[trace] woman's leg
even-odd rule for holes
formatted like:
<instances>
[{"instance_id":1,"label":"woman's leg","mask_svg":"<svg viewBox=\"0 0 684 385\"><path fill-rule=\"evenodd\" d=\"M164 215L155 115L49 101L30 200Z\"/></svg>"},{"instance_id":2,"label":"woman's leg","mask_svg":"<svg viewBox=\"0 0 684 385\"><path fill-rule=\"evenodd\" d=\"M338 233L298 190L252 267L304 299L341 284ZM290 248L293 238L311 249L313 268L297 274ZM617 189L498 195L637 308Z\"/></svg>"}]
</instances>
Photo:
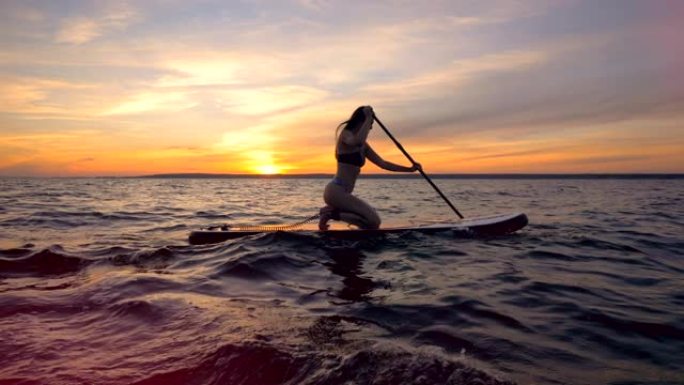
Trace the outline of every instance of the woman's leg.
<instances>
[{"instance_id":1,"label":"woman's leg","mask_svg":"<svg viewBox=\"0 0 684 385\"><path fill-rule=\"evenodd\" d=\"M360 228L367 229L375 229L379 228L379 217L377 222L377 226L371 223L367 219L360 215L352 212L340 212L340 220L344 222L352 224Z\"/></svg>"},{"instance_id":2,"label":"woman's leg","mask_svg":"<svg viewBox=\"0 0 684 385\"><path fill-rule=\"evenodd\" d=\"M325 188L324 199L327 204L340 211L339 215L341 220L355 225L361 228L370 229L375 229L379 228L381 221L379 216L374 208L364 201L347 192L341 186L331 183Z\"/></svg>"}]
</instances>

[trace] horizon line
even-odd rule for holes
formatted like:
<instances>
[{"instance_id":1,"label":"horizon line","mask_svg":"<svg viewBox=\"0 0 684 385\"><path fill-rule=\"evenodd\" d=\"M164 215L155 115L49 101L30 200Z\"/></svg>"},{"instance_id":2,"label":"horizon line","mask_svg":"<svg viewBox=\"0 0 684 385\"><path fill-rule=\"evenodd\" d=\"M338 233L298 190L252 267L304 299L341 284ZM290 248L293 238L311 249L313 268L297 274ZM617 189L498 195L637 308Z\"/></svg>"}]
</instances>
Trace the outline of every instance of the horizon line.
<instances>
[{"instance_id":1,"label":"horizon line","mask_svg":"<svg viewBox=\"0 0 684 385\"><path fill-rule=\"evenodd\" d=\"M427 176L437 179L557 179L570 178L593 179L684 179L684 173L662 173L658 172L648 173L606 173L601 173L434 173ZM23 178L32 179L155 179L266 179L288 179L307 178L316 179L331 178L335 175L331 173L266 174L230 173L162 173L155 174L124 176L109 176L105 175L99 176L0 176L0 179L19 179ZM421 179L420 174L396 173L373 173L358 175L362 179Z\"/></svg>"}]
</instances>

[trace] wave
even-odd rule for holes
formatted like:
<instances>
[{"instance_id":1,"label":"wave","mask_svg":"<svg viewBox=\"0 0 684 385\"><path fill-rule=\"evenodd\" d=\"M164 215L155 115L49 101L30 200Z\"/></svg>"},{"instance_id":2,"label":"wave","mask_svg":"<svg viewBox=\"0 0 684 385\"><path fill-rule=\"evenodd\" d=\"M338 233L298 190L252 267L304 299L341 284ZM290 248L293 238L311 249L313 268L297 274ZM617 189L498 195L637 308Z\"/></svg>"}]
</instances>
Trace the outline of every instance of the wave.
<instances>
[{"instance_id":1,"label":"wave","mask_svg":"<svg viewBox=\"0 0 684 385\"><path fill-rule=\"evenodd\" d=\"M54 276L70 274L78 272L93 262L89 259L70 255L64 252L60 246L54 246L53 247L35 252L27 249L9 249L0 251L0 277L35 276Z\"/></svg>"},{"instance_id":2,"label":"wave","mask_svg":"<svg viewBox=\"0 0 684 385\"><path fill-rule=\"evenodd\" d=\"M639 321L613 316L596 309L590 309L574 317L578 320L595 324L619 334L635 334L652 339L664 341L671 340L675 340L684 341L684 329L664 323Z\"/></svg>"},{"instance_id":3,"label":"wave","mask_svg":"<svg viewBox=\"0 0 684 385\"><path fill-rule=\"evenodd\" d=\"M280 252L266 252L259 250L252 250L234 255L228 260L215 267L215 273L209 277L226 276L230 276L236 278L259 280L275 280L277 276L295 275L300 268L310 265L310 262L304 260L299 257L289 256Z\"/></svg>"},{"instance_id":4,"label":"wave","mask_svg":"<svg viewBox=\"0 0 684 385\"><path fill-rule=\"evenodd\" d=\"M127 265L150 269L164 269L170 266L172 262L176 259L177 253L173 247L162 247L160 248L156 248L130 251L125 248L123 253L118 253L108 258L111 263L118 266Z\"/></svg>"},{"instance_id":5,"label":"wave","mask_svg":"<svg viewBox=\"0 0 684 385\"><path fill-rule=\"evenodd\" d=\"M150 326L152 324L161 323L166 319L167 313L166 308L154 304L144 300L126 300L107 307L107 310L110 316L119 319L127 317L133 317L138 322L143 322L146 327Z\"/></svg>"},{"instance_id":6,"label":"wave","mask_svg":"<svg viewBox=\"0 0 684 385\"><path fill-rule=\"evenodd\" d=\"M228 384L255 385L320 385L373 384L383 385L432 383L457 385L466 384L495 385L513 385L513 382L501 381L473 367L432 354L411 352L397 348L377 347L366 348L346 355L328 353L324 354L301 351L291 351L261 342L256 341L248 343L224 345L195 364L179 369L162 373L157 373L143 380L134 383L135 385Z\"/></svg>"}]
</instances>

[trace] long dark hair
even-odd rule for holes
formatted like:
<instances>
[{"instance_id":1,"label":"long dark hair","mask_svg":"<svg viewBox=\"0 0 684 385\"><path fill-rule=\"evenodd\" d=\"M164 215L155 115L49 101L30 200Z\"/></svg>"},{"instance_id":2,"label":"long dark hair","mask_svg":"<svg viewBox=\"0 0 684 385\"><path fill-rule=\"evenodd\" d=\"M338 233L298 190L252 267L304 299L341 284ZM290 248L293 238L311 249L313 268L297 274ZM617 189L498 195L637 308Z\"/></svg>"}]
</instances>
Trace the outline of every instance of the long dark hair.
<instances>
[{"instance_id":1,"label":"long dark hair","mask_svg":"<svg viewBox=\"0 0 684 385\"><path fill-rule=\"evenodd\" d=\"M355 133L359 129L366 119L366 114L364 110L364 106L360 106L353 112L351 116L348 120L343 122L337 127L336 132L336 139L339 135L340 128L349 130Z\"/></svg>"}]
</instances>

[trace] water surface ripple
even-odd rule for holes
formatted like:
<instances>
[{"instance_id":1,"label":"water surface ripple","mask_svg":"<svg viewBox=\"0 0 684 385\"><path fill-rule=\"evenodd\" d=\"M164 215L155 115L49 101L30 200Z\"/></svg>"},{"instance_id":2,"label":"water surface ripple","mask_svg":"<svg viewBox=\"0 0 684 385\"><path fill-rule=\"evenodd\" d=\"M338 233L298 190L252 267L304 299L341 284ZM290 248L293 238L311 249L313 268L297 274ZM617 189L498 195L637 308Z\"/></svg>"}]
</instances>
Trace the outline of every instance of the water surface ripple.
<instances>
[{"instance_id":1,"label":"water surface ripple","mask_svg":"<svg viewBox=\"0 0 684 385\"><path fill-rule=\"evenodd\" d=\"M470 216L519 211L527 212L531 225L514 236L472 239L411 233L351 242L285 233L264 234L214 245L188 246L187 235L192 229L215 224L257 225L296 221L318 211L324 179L0 179L0 384L501 384L684 384L684 230L684 180L480 179L436 181L464 214ZM421 179L361 179L357 193L377 206L385 224L414 224L453 220L453 214Z\"/></svg>"}]
</instances>

